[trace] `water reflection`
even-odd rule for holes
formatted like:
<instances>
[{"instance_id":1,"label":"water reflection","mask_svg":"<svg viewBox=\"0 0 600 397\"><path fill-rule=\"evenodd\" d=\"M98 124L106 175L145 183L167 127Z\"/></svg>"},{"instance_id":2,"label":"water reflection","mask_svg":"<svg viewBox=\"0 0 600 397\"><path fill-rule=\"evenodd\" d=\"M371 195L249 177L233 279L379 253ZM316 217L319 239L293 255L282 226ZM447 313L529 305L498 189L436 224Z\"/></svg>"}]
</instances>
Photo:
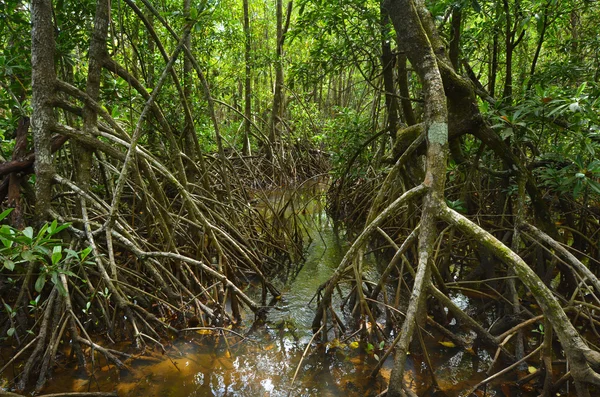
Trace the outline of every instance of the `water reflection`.
<instances>
[{"instance_id":1,"label":"water reflection","mask_svg":"<svg viewBox=\"0 0 600 397\"><path fill-rule=\"evenodd\" d=\"M373 354L366 354L364 350L351 348L350 341L333 346L321 347L312 346L307 356L302 360L303 351L313 335L310 330L316 304L308 305L319 285L326 281L339 263L347 246L324 213L321 202L316 200L306 212L305 220L313 240L306 253L306 260L295 276L279 286L283 295L276 308L269 311L268 323L238 332L246 335L245 340L226 331L218 335L195 332L172 342L165 352L146 352L150 357L133 361L134 373L120 374L112 367L101 364L93 378L84 380L73 379L72 374L68 369L58 370L54 380L46 389L46 393L70 391L117 391L119 396L169 397L222 396L267 396L271 397L304 396L376 396L386 388L392 364L390 358L384 365L378 378L372 380L368 375L377 362ZM447 396L457 396L483 379L492 357L483 349L468 353L456 348L441 347L435 335L429 336L425 333L425 341L439 386ZM408 359L405 381L421 396L440 395L432 386L430 370L426 366L423 354L417 350ZM453 301L465 310L474 305L465 295L454 294ZM487 396L502 396L497 383L486 390ZM339 308L340 298L337 293L332 307ZM366 263L365 268L370 272L376 272L376 267ZM297 378L292 383L294 372L302 359ZM370 273L368 277L375 281L378 275ZM249 315L244 322L249 326L252 319Z\"/></svg>"}]
</instances>

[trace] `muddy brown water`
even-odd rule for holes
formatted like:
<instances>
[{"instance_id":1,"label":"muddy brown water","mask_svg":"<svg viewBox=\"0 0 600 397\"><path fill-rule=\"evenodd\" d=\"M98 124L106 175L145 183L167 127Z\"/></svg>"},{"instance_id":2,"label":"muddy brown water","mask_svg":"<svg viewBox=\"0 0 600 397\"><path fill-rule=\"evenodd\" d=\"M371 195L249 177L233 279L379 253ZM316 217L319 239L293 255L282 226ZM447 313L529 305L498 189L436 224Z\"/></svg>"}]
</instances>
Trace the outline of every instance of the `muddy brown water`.
<instances>
[{"instance_id":1,"label":"muddy brown water","mask_svg":"<svg viewBox=\"0 0 600 397\"><path fill-rule=\"evenodd\" d=\"M377 363L377 355L365 350L365 343L355 338L343 341L335 340L327 346L308 345L313 335L310 329L316 303L309 303L318 286L327 280L339 263L348 245L343 233L337 232L318 201L307 211L306 220L313 240L306 253L306 259L297 275L282 286L283 297L269 313L267 323L251 329L252 321L248 314L244 322L247 328L235 329L243 338L227 330L219 336L208 330L190 331L184 336L166 343L164 353L157 349L145 351L144 355L129 362L133 370L120 373L114 367L107 365L99 355L91 378L81 377L68 366L58 366L43 393L82 391L116 391L119 396L171 397L220 396L376 396L386 389L392 364L391 358L386 361L377 379L370 378L369 373ZM410 355L405 378L408 385L420 396L459 396L483 379L492 359L490 352L483 350L469 352L441 345L439 336L426 330L423 335L439 388L432 387L431 375L422 354ZM515 379L514 374L491 383L480 396L518 396L517 390L511 386ZM456 294L454 301L467 310L475 304L467 296ZM375 278L376 266L367 261L365 268ZM333 307L339 307L340 302L338 297Z\"/></svg>"}]
</instances>

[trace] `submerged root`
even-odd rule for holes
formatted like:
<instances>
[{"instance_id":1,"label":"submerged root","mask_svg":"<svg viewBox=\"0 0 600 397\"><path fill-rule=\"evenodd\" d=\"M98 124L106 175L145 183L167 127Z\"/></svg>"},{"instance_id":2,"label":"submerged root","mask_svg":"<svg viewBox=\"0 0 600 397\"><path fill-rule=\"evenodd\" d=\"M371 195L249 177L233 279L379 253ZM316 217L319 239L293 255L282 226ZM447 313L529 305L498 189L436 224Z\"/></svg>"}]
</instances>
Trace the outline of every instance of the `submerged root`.
<instances>
[{"instance_id":1,"label":"submerged root","mask_svg":"<svg viewBox=\"0 0 600 397\"><path fill-rule=\"evenodd\" d=\"M92 100L73 87L63 85L65 91L97 108L107 123L101 125L101 134L115 147L70 127L57 127L57 131L82 142L97 143L96 164L104 181L104 190L86 190L73 181L56 173L54 177L56 196L49 216L70 225L62 232L63 241L69 242L70 249L63 248L56 262L50 266L53 245L62 245L45 231L38 240L49 247L48 262L31 261L16 278L16 285L2 295L17 315L0 324L6 330L10 328L20 343L18 358L22 358L26 349L31 350L16 382L18 390L42 390L54 366L59 344L70 345L80 371L89 372L96 352L102 354L108 362L123 370L129 370L127 353L119 354L101 345L100 339L111 341L130 339L138 350L153 345L163 350L162 340L169 335L177 335L179 330L197 325L222 327L232 325L248 318L243 313L252 313L255 318L264 318L266 302L281 296L271 279L282 266L301 257L304 235L295 218L300 211L288 202L271 203L267 193L254 189L255 201L265 204L258 209L252 207L247 187L242 182L235 191L223 192L221 172L244 173L239 169L250 165L242 163L230 168L205 163L208 181L214 187L209 191L191 182L182 183L176 169L138 145L134 150L132 171L125 184L121 198L114 203L112 180L117 179L126 152L132 146L122 128ZM251 281L258 283L263 292L260 303L248 296L244 289ZM16 299L12 297L13 291L20 291Z\"/></svg>"}]
</instances>

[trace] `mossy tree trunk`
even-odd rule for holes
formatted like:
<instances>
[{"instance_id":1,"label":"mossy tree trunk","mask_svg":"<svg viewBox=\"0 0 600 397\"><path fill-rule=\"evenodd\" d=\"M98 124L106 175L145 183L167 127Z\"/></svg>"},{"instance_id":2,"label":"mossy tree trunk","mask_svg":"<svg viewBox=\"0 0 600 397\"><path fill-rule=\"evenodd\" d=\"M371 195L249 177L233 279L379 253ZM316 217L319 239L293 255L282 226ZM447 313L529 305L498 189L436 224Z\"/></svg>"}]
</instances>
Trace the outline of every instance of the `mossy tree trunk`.
<instances>
[{"instance_id":1,"label":"mossy tree trunk","mask_svg":"<svg viewBox=\"0 0 600 397\"><path fill-rule=\"evenodd\" d=\"M405 319L399 334L395 360L387 396L404 396L403 372L409 345L418 321L426 317L418 315L424 308L426 292L430 284L432 255L438 220L444 220L454 225L472 240L486 247L509 267L532 293L550 322L565 351L579 396L588 396L587 383L600 384L600 377L596 371L600 364L600 353L590 349L573 325L551 291L534 271L512 250L476 224L446 206L444 199L444 189L448 148L448 110L452 108L449 103L447 109L446 98L444 88L448 89L449 74L454 73L444 53L444 48L437 46L438 38L429 15L421 2L410 0L389 0L385 5L396 30L401 48L417 73L423 86L425 105L424 119L427 142L426 176L423 184L428 190L424 198L421 220L418 267ZM528 176L523 170L523 179ZM444 73L446 82L441 80Z\"/></svg>"},{"instance_id":2,"label":"mossy tree trunk","mask_svg":"<svg viewBox=\"0 0 600 397\"><path fill-rule=\"evenodd\" d=\"M416 7L412 0L396 0L385 4L399 39L399 43L422 82L426 106L424 119L427 142L426 174L423 183L428 189L424 198L418 247L419 253L417 272L405 319L400 332L401 336L396 349L396 355L388 392L389 396L402 396L404 364L406 360L406 356L418 319L425 319L418 314L423 310L428 286L430 282L432 256L435 238L437 234L436 217L443 204L446 165L448 148L448 120L446 100L442 78L437 65L437 59L417 13Z\"/></svg>"},{"instance_id":3,"label":"mossy tree trunk","mask_svg":"<svg viewBox=\"0 0 600 397\"><path fill-rule=\"evenodd\" d=\"M36 182L35 186L36 202L36 215L40 221L47 218L51 203L52 178L54 173L54 168L51 147L51 130L55 122L52 103L54 98L56 75L54 61L55 44L54 39L54 31L52 19L52 0L35 0L31 2L32 42L32 99L31 103L32 109L31 125L36 157L35 164Z\"/></svg>"}]
</instances>

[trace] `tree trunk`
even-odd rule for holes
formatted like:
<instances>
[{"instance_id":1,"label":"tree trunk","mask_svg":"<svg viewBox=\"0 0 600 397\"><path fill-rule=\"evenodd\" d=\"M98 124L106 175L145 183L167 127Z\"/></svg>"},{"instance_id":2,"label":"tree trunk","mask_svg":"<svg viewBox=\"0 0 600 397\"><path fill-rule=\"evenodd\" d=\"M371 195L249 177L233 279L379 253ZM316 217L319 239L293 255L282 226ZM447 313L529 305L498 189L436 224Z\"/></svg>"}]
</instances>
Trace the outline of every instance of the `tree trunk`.
<instances>
[{"instance_id":1,"label":"tree trunk","mask_svg":"<svg viewBox=\"0 0 600 397\"><path fill-rule=\"evenodd\" d=\"M490 67L488 87L488 91L491 97L494 98L496 89L496 81L498 66L498 40L497 27L494 27L492 50L492 57L490 63Z\"/></svg>"},{"instance_id":2,"label":"tree trunk","mask_svg":"<svg viewBox=\"0 0 600 397\"><path fill-rule=\"evenodd\" d=\"M535 53L531 65L530 70L529 81L527 87L528 91L532 87L533 83L533 77L535 73L537 62L539 58L544 41L546 32L549 25L548 19L548 15L551 2L547 2L545 6L543 12L543 19L541 32L539 32L539 37L537 43Z\"/></svg>"},{"instance_id":3,"label":"tree trunk","mask_svg":"<svg viewBox=\"0 0 600 397\"><path fill-rule=\"evenodd\" d=\"M513 45L513 41L514 33L511 28L511 17L509 5L507 0L503 0L504 9L506 22L505 31L505 58L505 83L504 87L503 94L504 99L510 103L511 101L513 85L512 70L512 62L514 46Z\"/></svg>"},{"instance_id":4,"label":"tree trunk","mask_svg":"<svg viewBox=\"0 0 600 397\"><path fill-rule=\"evenodd\" d=\"M407 351L418 318L425 318L418 315L424 305L425 293L430 282L430 264L436 231L435 221L439 217L456 226L471 239L484 245L509 266L537 300L544 313L551 323L565 351L579 394L588 395L585 383L600 384L600 376L595 371L600 364L600 354L589 348L569 320L559 303L548 288L535 273L518 255L499 241L492 235L446 206L443 200L448 145L446 100L439 65L445 75L444 80L447 90L451 71L443 54L434 55L433 49L440 48L430 20L424 20L430 17L421 8L419 14L412 0L389 0L386 5L404 51L421 79L425 102L425 122L427 134L427 172L423 183L428 189L424 200L419 241L419 264L404 323L400 331L395 360L387 396L399 396L403 394L403 374ZM469 113L455 111L452 117L463 116ZM522 36L511 44L514 49ZM460 90L460 84L453 87ZM422 1L416 5L422 7ZM521 178L527 178L526 173Z\"/></svg>"},{"instance_id":5,"label":"tree trunk","mask_svg":"<svg viewBox=\"0 0 600 397\"><path fill-rule=\"evenodd\" d=\"M242 153L246 156L251 155L251 150L249 138L251 126L251 100L252 96L251 85L251 75L252 71L251 64L251 38L249 16L249 7L248 0L243 0L244 25L245 47L244 55L245 65L245 84L244 91L245 99L244 114L245 118L244 123L244 132Z\"/></svg>"},{"instance_id":6,"label":"tree trunk","mask_svg":"<svg viewBox=\"0 0 600 397\"><path fill-rule=\"evenodd\" d=\"M196 136L192 114L191 104L192 90L192 74L193 68L191 60L187 57L184 58L183 85L183 95L182 102L185 109L185 125L183 133L184 144L183 151L192 159L196 160L201 154L197 147L198 144ZM184 0L184 14L188 19L191 8L191 0ZM191 50L191 35L188 35L185 40L184 46ZM186 173L189 179L191 178L194 171L194 167L186 167Z\"/></svg>"},{"instance_id":7,"label":"tree trunk","mask_svg":"<svg viewBox=\"0 0 600 397\"><path fill-rule=\"evenodd\" d=\"M398 78L399 90L401 98L401 103L402 111L404 118L404 122L409 126L417 124L410 99L410 93L408 81L408 71L406 67L407 63L407 59L406 54L400 53L397 60L398 64Z\"/></svg>"},{"instance_id":8,"label":"tree trunk","mask_svg":"<svg viewBox=\"0 0 600 397\"><path fill-rule=\"evenodd\" d=\"M387 114L387 127L389 128L389 132L394 138L398 125L398 106L396 96L394 72L394 56L392 52L389 37L389 17L382 6L381 8L381 20L382 50L381 60L383 72L382 71L385 93L385 99Z\"/></svg>"},{"instance_id":9,"label":"tree trunk","mask_svg":"<svg viewBox=\"0 0 600 397\"><path fill-rule=\"evenodd\" d=\"M279 140L280 134L279 126L283 99L282 97L283 73L282 57L283 51L283 11L282 7L283 0L276 0L276 46L275 69L275 79L273 93L273 105L270 119L269 138L271 147Z\"/></svg>"},{"instance_id":10,"label":"tree trunk","mask_svg":"<svg viewBox=\"0 0 600 397\"><path fill-rule=\"evenodd\" d=\"M55 122L53 111L54 87L56 79L54 60L55 41L52 19L52 5L51 0L33 0L31 4L32 39L32 99L31 103L32 109L31 127L36 155L35 167L36 177L35 189L36 199L36 213L38 221L46 219L51 206L52 190L52 179L54 172L53 160L51 150L51 129Z\"/></svg>"},{"instance_id":11,"label":"tree trunk","mask_svg":"<svg viewBox=\"0 0 600 397\"><path fill-rule=\"evenodd\" d=\"M396 348L396 355L387 396L402 396L404 367L409 346L418 320L426 317L418 315L424 308L426 293L430 281L432 256L435 238L437 234L436 225L436 217L443 203L448 145L448 121L446 99L441 75L437 65L437 59L420 19L415 5L412 0L392 0L387 3L388 12L400 39L399 42L422 82L426 106L424 117L427 145L426 175L423 183L428 189L423 206L419 239L419 260L417 272L405 319L400 332L400 339Z\"/></svg>"},{"instance_id":12,"label":"tree trunk","mask_svg":"<svg viewBox=\"0 0 600 397\"><path fill-rule=\"evenodd\" d=\"M450 60L455 71L459 72L460 60L459 61L460 54L460 39L461 35L462 13L462 6L458 5L454 5L452 13L451 34L451 38L449 48L449 54Z\"/></svg>"},{"instance_id":13,"label":"tree trunk","mask_svg":"<svg viewBox=\"0 0 600 397\"><path fill-rule=\"evenodd\" d=\"M108 55L106 49L109 21L109 9L110 5L108 0L99 0L96 4L96 11L94 21L94 29L90 45L89 56L89 62L86 88L86 92L93 101L98 101L100 88L102 67L104 60ZM80 187L86 191L90 188L93 149L87 146L74 141L72 141L74 161L77 161L78 165L75 169L75 180ZM83 109L83 128L86 133L97 136L97 114L95 110L86 104Z\"/></svg>"}]
</instances>

